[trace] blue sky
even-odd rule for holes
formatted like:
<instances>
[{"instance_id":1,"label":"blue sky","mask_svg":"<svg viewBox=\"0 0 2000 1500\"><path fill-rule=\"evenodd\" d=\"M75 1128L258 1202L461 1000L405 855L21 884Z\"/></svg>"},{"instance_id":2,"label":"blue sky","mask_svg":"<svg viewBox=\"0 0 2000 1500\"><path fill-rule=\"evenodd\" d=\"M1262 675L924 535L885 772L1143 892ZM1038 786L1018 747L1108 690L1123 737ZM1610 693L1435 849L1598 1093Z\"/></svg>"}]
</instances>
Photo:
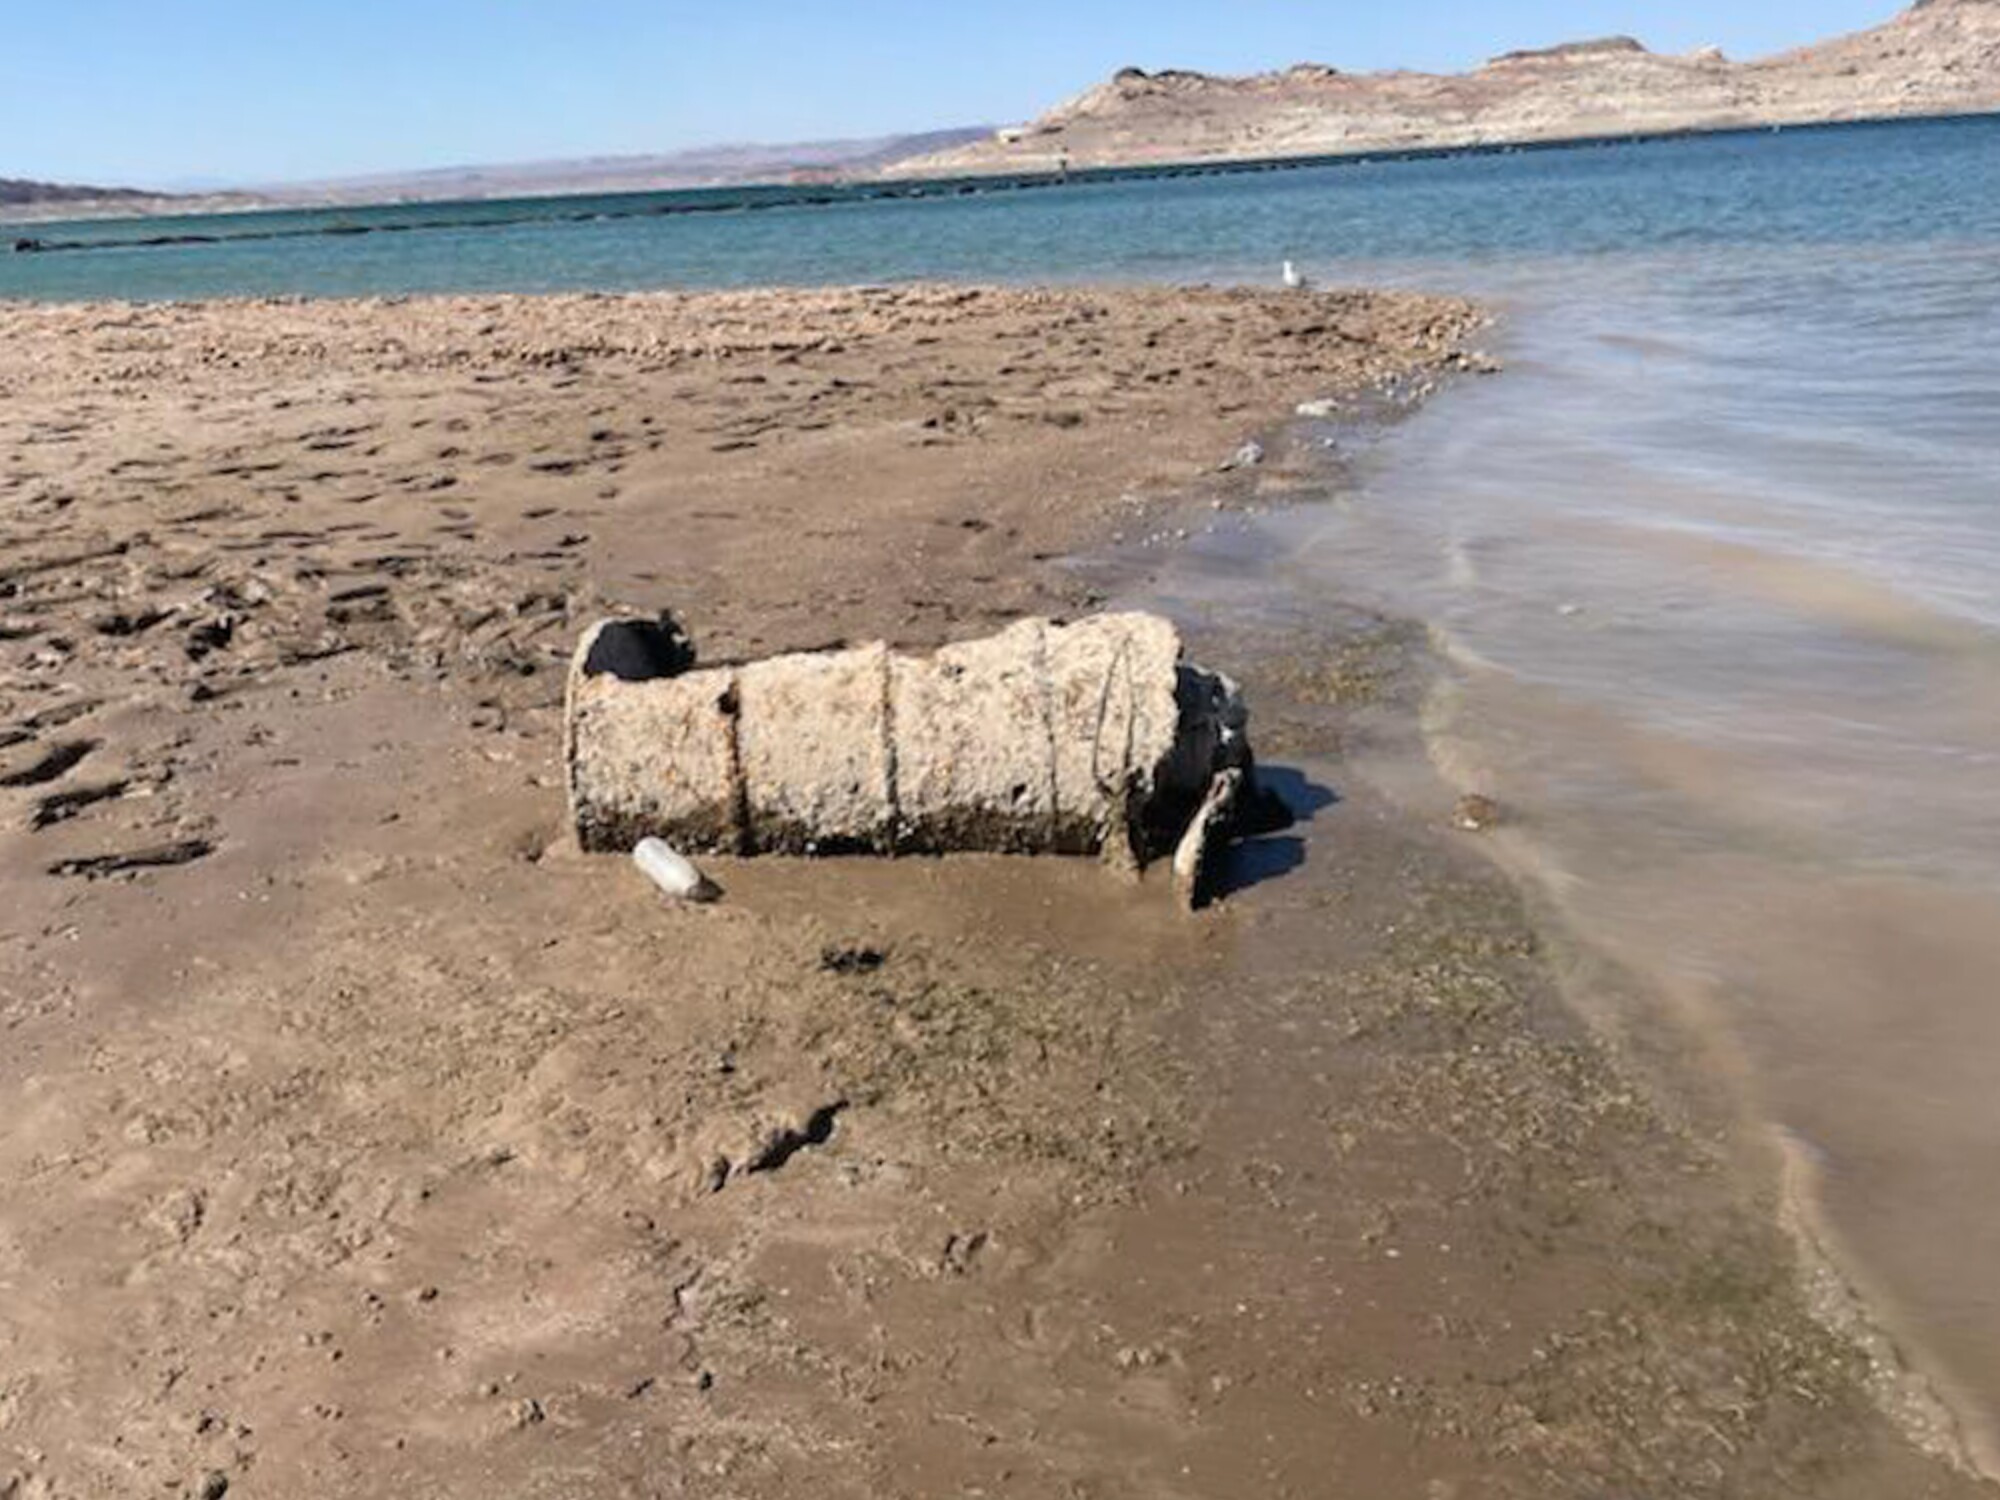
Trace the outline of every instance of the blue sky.
<instances>
[{"instance_id":1,"label":"blue sky","mask_svg":"<svg viewBox=\"0 0 2000 1500\"><path fill-rule=\"evenodd\" d=\"M0 14L0 176L147 185L272 181L455 164L656 151L723 141L779 141L1018 120L1127 65L1245 72L1309 59L1348 68L1462 69L1501 49L1625 31L1664 51L1717 42L1734 55L1751 56L1886 20L1899 0L1397 0L983 0L732 0L706 5L620 0L6 0Z\"/></svg>"}]
</instances>

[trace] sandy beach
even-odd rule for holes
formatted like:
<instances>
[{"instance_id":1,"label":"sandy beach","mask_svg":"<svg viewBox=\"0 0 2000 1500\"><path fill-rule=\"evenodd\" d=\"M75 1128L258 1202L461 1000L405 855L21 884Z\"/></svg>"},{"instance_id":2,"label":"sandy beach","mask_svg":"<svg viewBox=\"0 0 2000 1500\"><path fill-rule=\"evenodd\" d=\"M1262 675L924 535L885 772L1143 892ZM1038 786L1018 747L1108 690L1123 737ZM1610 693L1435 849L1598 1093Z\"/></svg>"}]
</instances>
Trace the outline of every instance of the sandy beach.
<instances>
[{"instance_id":1,"label":"sandy beach","mask_svg":"<svg viewBox=\"0 0 2000 1500\"><path fill-rule=\"evenodd\" d=\"M1261 753L1308 822L1200 920L1082 860L718 861L719 906L668 907L623 863L566 849L559 759L562 669L579 629L610 609L673 610L711 659L878 638L914 647L1098 606L1203 514L1281 502L1320 470L1281 431L1298 402L1397 403L1483 361L1471 305L1409 294L915 288L779 293L0 308L0 1281L0 1497L1229 1495L1954 1497L1990 1493L1957 1461L1958 1433L1783 1233L1768 1165L1720 1112L1672 1103L1573 1015L1557 986L1570 962L1451 816L1450 788L1418 815L1343 773L1343 754L1409 755L1426 664L1420 628L1339 610L1289 630L1194 632L1250 690ZM1107 574L1068 560L1118 542L1129 560Z\"/></svg>"}]
</instances>

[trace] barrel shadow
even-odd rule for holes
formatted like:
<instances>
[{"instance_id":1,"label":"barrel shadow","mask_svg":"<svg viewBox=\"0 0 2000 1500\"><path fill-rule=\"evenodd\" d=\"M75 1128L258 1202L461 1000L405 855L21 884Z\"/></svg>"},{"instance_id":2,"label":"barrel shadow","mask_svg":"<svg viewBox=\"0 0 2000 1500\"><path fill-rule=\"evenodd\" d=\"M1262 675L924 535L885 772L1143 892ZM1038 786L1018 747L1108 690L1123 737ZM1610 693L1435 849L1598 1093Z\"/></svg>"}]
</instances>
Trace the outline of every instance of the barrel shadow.
<instances>
[{"instance_id":1,"label":"barrel shadow","mask_svg":"<svg viewBox=\"0 0 2000 1500\"><path fill-rule=\"evenodd\" d=\"M1232 847L1222 870L1216 894L1222 898L1288 875L1305 864L1306 841L1293 831L1248 838ZM1323 810L1341 801L1337 791L1314 781L1299 768L1260 764L1256 771L1258 787L1282 802L1292 815L1295 827L1310 823Z\"/></svg>"}]
</instances>

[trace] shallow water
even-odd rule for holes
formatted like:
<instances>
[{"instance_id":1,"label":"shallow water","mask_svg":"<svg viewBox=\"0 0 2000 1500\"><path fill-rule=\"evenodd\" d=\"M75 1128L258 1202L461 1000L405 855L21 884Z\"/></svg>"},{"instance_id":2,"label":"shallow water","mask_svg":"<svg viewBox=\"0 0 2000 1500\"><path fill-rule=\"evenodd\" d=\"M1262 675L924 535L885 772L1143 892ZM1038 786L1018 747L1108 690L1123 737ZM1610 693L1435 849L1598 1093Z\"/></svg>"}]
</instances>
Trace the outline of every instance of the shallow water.
<instances>
[{"instance_id":1,"label":"shallow water","mask_svg":"<svg viewBox=\"0 0 2000 1500\"><path fill-rule=\"evenodd\" d=\"M1016 281L1274 279L1282 258L1343 278L1363 267L1494 263L1546 256L1620 257L1634 247L1857 246L1992 240L2000 231L2000 116L1930 123L1745 134L1555 151L1355 164L1189 178L1109 180L1007 192L1004 178L978 192L876 202L831 190L721 190L19 226L0 241L0 298L59 299L584 290L860 283L925 278ZM39 254L5 253L18 237L96 247ZM215 243L144 245L144 239L216 235Z\"/></svg>"},{"instance_id":2,"label":"shallow water","mask_svg":"<svg viewBox=\"0 0 2000 1500\"><path fill-rule=\"evenodd\" d=\"M1323 278L1467 290L1503 310L1504 378L1465 382L1359 461L1360 485L1338 502L1264 518L1254 554L1269 561L1244 587L1353 599L1430 621L1455 677L1431 708L1431 745L1448 776L1497 796L1513 817L1497 847L1543 881L1573 921L1739 1059L1751 1098L1819 1169L1825 1205L1854 1265L1987 1423L2000 1413L2000 1088L2000 670L2000 121L1654 143L1613 149L1158 182L1103 183L939 201L780 206L756 212L603 218L619 201L591 199L514 224L0 257L0 296L71 297L703 286L941 278L1016 280L1268 280L1286 256Z\"/></svg>"},{"instance_id":3,"label":"shallow water","mask_svg":"<svg viewBox=\"0 0 2000 1500\"><path fill-rule=\"evenodd\" d=\"M1453 782L1497 796L1513 820L1499 841L1507 860L1538 878L1580 931L1634 968L1731 1055L1754 1102L1816 1171L1833 1232L1861 1276L1989 1431L2000 1399L2000 1199L1989 1186L2000 1149L2000 796L2000 246L1906 246L1856 249L1832 260L1807 247L1471 267L1436 276L1507 305L1505 377L1463 384L1360 461L1361 485L1342 501L1260 522L1305 586L1426 620L1453 670L1427 725L1435 759Z\"/></svg>"}]
</instances>

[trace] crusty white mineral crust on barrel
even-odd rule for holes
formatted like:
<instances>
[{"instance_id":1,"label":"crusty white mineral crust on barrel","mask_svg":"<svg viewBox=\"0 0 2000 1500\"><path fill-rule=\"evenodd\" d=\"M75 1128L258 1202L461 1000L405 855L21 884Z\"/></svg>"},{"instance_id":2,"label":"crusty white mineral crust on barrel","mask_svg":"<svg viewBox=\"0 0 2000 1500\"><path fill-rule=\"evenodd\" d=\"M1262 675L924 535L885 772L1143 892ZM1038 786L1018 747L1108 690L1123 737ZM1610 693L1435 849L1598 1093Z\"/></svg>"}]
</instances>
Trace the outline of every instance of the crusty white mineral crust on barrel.
<instances>
[{"instance_id":1,"label":"crusty white mineral crust on barrel","mask_svg":"<svg viewBox=\"0 0 2000 1500\"><path fill-rule=\"evenodd\" d=\"M594 669L607 633L623 630L626 622L606 621L585 633L569 673L566 724L566 757L572 810L581 847L592 852L627 852L645 835L665 836L687 848L734 848L740 778L735 766L734 671L727 670L644 677L658 663L626 657Z\"/></svg>"},{"instance_id":2,"label":"crusty white mineral crust on barrel","mask_svg":"<svg viewBox=\"0 0 2000 1500\"><path fill-rule=\"evenodd\" d=\"M1208 768L1187 789L1161 784L1181 735L1197 731L1182 724L1178 702L1182 644L1174 625L1159 616L1132 613L1093 617L1050 633L1046 667L1051 715L1050 750L1065 846L1095 853L1110 838L1126 836L1127 811L1139 823L1160 798L1173 795L1192 802L1207 785Z\"/></svg>"},{"instance_id":3,"label":"crusty white mineral crust on barrel","mask_svg":"<svg viewBox=\"0 0 2000 1500\"><path fill-rule=\"evenodd\" d=\"M868 849L879 845L886 811L894 806L887 686L892 666L888 648L877 644L854 650L786 656L747 665L739 670L737 731L749 849L768 851Z\"/></svg>"},{"instance_id":4,"label":"crusty white mineral crust on barrel","mask_svg":"<svg viewBox=\"0 0 2000 1500\"><path fill-rule=\"evenodd\" d=\"M896 793L902 845L918 849L1052 850L1059 847L1055 785L1049 754L1051 735L1044 656L1051 629L1045 621L1028 619L990 638L945 647L930 658L898 657L893 671L892 688L896 735Z\"/></svg>"},{"instance_id":5,"label":"crusty white mineral crust on barrel","mask_svg":"<svg viewBox=\"0 0 2000 1500\"><path fill-rule=\"evenodd\" d=\"M1240 696L1226 679L1184 665L1177 630L1157 616L1122 612L1060 626L1039 618L920 657L879 646L778 657L739 667L693 670L692 649L676 630L643 621L606 621L584 636L570 673L567 756L573 814L581 847L594 852L625 851L645 835L665 838L681 849L743 852L942 851L1145 853L1170 848L1219 769L1248 762Z\"/></svg>"}]
</instances>

